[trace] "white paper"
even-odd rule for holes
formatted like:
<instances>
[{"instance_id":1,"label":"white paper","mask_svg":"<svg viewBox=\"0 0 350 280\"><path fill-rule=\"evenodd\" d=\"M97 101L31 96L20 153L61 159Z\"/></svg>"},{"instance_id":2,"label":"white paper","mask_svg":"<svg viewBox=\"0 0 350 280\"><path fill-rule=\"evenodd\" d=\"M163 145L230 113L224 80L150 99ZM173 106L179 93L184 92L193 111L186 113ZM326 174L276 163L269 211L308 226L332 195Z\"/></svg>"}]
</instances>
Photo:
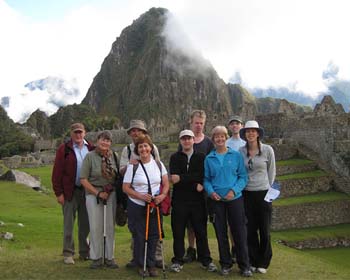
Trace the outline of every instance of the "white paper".
<instances>
[{"instance_id":1,"label":"white paper","mask_svg":"<svg viewBox=\"0 0 350 280\"><path fill-rule=\"evenodd\" d=\"M268 202L272 202L273 200L277 199L280 193L280 191L276 189L270 187L268 191L265 196L264 200Z\"/></svg>"}]
</instances>

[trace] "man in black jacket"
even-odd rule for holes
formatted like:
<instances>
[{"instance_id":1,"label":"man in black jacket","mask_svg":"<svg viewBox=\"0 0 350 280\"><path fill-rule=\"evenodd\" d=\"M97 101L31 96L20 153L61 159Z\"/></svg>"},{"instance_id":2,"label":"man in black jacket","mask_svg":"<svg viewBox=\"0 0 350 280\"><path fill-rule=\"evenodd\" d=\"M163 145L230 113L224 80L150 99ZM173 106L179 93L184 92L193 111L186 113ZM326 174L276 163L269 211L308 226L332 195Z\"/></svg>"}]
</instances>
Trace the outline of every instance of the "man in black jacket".
<instances>
[{"instance_id":1,"label":"man in black jacket","mask_svg":"<svg viewBox=\"0 0 350 280\"><path fill-rule=\"evenodd\" d=\"M182 130L179 136L182 149L171 156L169 165L171 181L173 182L171 223L173 235L173 246L174 256L172 259L172 263L170 270L174 272L180 272L183 267L184 262L183 258L185 253L184 239L186 226L190 220L195 233L198 253L198 260L202 263L202 268L214 273L217 269L211 258L208 244L207 233L207 216L205 198L203 190L204 163L205 155L194 151L193 147L194 143L194 133L190 130Z\"/></svg>"}]
</instances>

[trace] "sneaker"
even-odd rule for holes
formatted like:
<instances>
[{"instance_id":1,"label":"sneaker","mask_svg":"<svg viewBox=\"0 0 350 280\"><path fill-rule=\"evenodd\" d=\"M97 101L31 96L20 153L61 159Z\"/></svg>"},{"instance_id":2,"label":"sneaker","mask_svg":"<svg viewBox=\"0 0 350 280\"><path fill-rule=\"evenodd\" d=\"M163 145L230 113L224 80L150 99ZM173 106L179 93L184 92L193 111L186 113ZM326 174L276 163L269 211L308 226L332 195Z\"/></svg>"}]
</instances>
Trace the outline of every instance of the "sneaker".
<instances>
[{"instance_id":1,"label":"sneaker","mask_svg":"<svg viewBox=\"0 0 350 280\"><path fill-rule=\"evenodd\" d=\"M150 277L158 277L158 273L156 268L154 267L150 267L149 269L148 267L148 272Z\"/></svg>"},{"instance_id":2,"label":"sneaker","mask_svg":"<svg viewBox=\"0 0 350 280\"><path fill-rule=\"evenodd\" d=\"M209 272L216 272L217 270L217 266L212 262L211 262L207 265L203 265L202 263L201 267Z\"/></svg>"},{"instance_id":3,"label":"sneaker","mask_svg":"<svg viewBox=\"0 0 350 280\"><path fill-rule=\"evenodd\" d=\"M251 266L250 269L253 273L256 272L257 272L257 268L253 266Z\"/></svg>"},{"instance_id":4,"label":"sneaker","mask_svg":"<svg viewBox=\"0 0 350 280\"><path fill-rule=\"evenodd\" d=\"M240 271L241 276L246 277L252 277L253 275L252 271L249 269L244 269Z\"/></svg>"},{"instance_id":5,"label":"sneaker","mask_svg":"<svg viewBox=\"0 0 350 280\"><path fill-rule=\"evenodd\" d=\"M126 264L126 268L136 268L137 266L134 260L133 259L131 260Z\"/></svg>"},{"instance_id":6,"label":"sneaker","mask_svg":"<svg viewBox=\"0 0 350 280\"><path fill-rule=\"evenodd\" d=\"M266 274L267 273L267 269L265 268L259 268L261 267L257 268L257 272L261 273L262 274Z\"/></svg>"},{"instance_id":7,"label":"sneaker","mask_svg":"<svg viewBox=\"0 0 350 280\"><path fill-rule=\"evenodd\" d=\"M91 269L97 269L102 267L102 259L98 259L96 260L92 260L92 262L90 266Z\"/></svg>"},{"instance_id":8,"label":"sneaker","mask_svg":"<svg viewBox=\"0 0 350 280\"><path fill-rule=\"evenodd\" d=\"M173 263L170 267L170 271L178 273L179 272L182 270L183 266L178 263Z\"/></svg>"},{"instance_id":9,"label":"sneaker","mask_svg":"<svg viewBox=\"0 0 350 280\"><path fill-rule=\"evenodd\" d=\"M64 264L75 264L74 260L72 256L64 256L64 261L63 259Z\"/></svg>"},{"instance_id":10,"label":"sneaker","mask_svg":"<svg viewBox=\"0 0 350 280\"><path fill-rule=\"evenodd\" d=\"M191 247L188 247L186 251L186 255L183 258L183 259L185 263L189 263L195 261L196 259L196 249Z\"/></svg>"},{"instance_id":11,"label":"sneaker","mask_svg":"<svg viewBox=\"0 0 350 280\"><path fill-rule=\"evenodd\" d=\"M232 267L222 267L221 271L220 272L221 275L226 276L232 271Z\"/></svg>"},{"instance_id":12,"label":"sneaker","mask_svg":"<svg viewBox=\"0 0 350 280\"><path fill-rule=\"evenodd\" d=\"M106 267L113 269L116 269L120 267L116 264L116 263L114 259L110 259L112 260L106 260L105 263Z\"/></svg>"}]
</instances>

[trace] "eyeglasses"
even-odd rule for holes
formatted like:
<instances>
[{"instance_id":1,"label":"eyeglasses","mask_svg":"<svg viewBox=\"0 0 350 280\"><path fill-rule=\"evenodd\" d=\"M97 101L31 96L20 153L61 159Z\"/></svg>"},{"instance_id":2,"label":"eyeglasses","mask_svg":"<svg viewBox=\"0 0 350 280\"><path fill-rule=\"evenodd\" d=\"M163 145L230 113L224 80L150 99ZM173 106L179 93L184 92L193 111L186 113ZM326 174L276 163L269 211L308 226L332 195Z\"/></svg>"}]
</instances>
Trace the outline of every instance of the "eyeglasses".
<instances>
[{"instance_id":1,"label":"eyeglasses","mask_svg":"<svg viewBox=\"0 0 350 280\"><path fill-rule=\"evenodd\" d=\"M84 132L82 131L78 130L73 132L76 134L80 134Z\"/></svg>"},{"instance_id":2,"label":"eyeglasses","mask_svg":"<svg viewBox=\"0 0 350 280\"><path fill-rule=\"evenodd\" d=\"M253 170L253 162L251 158L250 158L248 162L248 168L249 170Z\"/></svg>"}]
</instances>

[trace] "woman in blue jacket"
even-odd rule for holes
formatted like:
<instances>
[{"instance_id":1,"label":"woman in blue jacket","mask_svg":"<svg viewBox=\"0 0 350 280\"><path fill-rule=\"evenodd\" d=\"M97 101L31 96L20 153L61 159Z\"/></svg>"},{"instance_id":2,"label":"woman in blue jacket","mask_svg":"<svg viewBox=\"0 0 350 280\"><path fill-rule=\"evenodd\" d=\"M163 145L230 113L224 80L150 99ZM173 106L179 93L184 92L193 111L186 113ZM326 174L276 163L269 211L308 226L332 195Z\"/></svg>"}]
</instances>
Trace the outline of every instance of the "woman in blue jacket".
<instances>
[{"instance_id":1,"label":"woman in blue jacket","mask_svg":"<svg viewBox=\"0 0 350 280\"><path fill-rule=\"evenodd\" d=\"M226 146L226 141L228 137L227 129L223 126L216 126L212 131L212 139L215 145L215 149L206 156L205 163L205 168L204 187L209 197L214 201L213 205L215 218L214 219L214 226L218 243L220 259L221 271L222 275L228 275L232 268L232 262L227 233L227 223L228 223L236 245L237 253L237 261L242 276L247 277L253 276L250 267L248 254L247 239L246 220L244 210L244 203L242 195L242 191L245 187L247 183L247 175L242 156L239 152L237 152Z\"/></svg>"}]
</instances>

